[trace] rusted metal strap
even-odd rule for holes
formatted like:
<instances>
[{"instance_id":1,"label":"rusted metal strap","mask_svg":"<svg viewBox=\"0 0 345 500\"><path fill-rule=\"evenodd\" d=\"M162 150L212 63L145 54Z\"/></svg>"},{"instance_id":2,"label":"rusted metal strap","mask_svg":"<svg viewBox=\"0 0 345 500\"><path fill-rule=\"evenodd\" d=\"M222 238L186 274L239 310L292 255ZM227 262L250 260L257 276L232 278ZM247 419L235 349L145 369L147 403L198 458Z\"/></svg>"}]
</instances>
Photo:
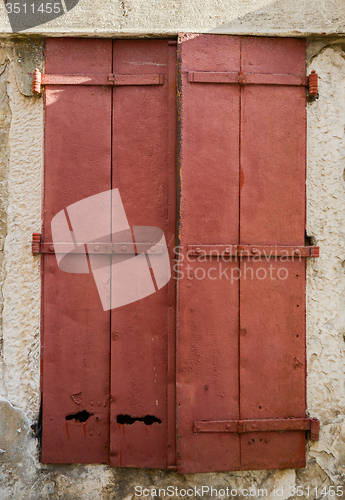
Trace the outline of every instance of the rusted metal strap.
<instances>
[{"instance_id":1,"label":"rusted metal strap","mask_svg":"<svg viewBox=\"0 0 345 500\"><path fill-rule=\"evenodd\" d=\"M252 432L303 431L310 431L310 436L313 441L319 440L320 421L316 418L288 418L286 419L270 419L248 420L230 420L208 421L195 421L193 429L194 433L221 433L226 432L242 434Z\"/></svg>"},{"instance_id":2,"label":"rusted metal strap","mask_svg":"<svg viewBox=\"0 0 345 500\"><path fill-rule=\"evenodd\" d=\"M251 257L263 257L266 259L278 257L295 257L300 258L319 257L319 247L313 246L272 246L250 245L188 245L187 250L189 256L210 256L217 257L228 256Z\"/></svg>"},{"instance_id":3,"label":"rusted metal strap","mask_svg":"<svg viewBox=\"0 0 345 500\"><path fill-rule=\"evenodd\" d=\"M152 255L160 255L164 253L165 245L152 243L136 243L134 246L133 242L118 242L114 243L94 242L85 244L83 243L58 243L54 246L53 242L41 242L41 233L34 233L32 243L32 252L34 255L43 254L53 254L57 253L62 254L96 254L100 255L105 254L109 254L134 255L142 253L146 253Z\"/></svg>"},{"instance_id":4,"label":"rusted metal strap","mask_svg":"<svg viewBox=\"0 0 345 500\"><path fill-rule=\"evenodd\" d=\"M188 72L188 81L191 83L221 83L245 85L274 85L297 86L304 86L309 88L309 95L316 95L318 92L318 76L315 71L312 71L311 75L307 76L283 74L274 74L246 73L241 71L239 72Z\"/></svg>"},{"instance_id":5,"label":"rusted metal strap","mask_svg":"<svg viewBox=\"0 0 345 500\"><path fill-rule=\"evenodd\" d=\"M145 85L160 85L164 84L164 75L162 74L113 74L81 74L77 75L49 74L43 74L37 69L35 69L33 75L33 86L32 84L33 93L37 94L41 93L41 85L85 85L122 86Z\"/></svg>"}]
</instances>

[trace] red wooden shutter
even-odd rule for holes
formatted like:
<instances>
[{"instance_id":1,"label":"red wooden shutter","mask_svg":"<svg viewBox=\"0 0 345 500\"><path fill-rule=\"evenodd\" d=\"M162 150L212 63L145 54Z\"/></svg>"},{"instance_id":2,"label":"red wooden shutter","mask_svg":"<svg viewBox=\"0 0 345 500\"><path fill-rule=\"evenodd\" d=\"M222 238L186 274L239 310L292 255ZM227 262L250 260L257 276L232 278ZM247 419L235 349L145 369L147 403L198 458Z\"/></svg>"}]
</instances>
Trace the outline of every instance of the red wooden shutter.
<instances>
[{"instance_id":1,"label":"red wooden shutter","mask_svg":"<svg viewBox=\"0 0 345 500\"><path fill-rule=\"evenodd\" d=\"M175 281L139 301L104 312L92 273L70 274L58 269L53 247L50 255L43 255L43 311L42 370L43 418L42 462L81 463L103 462L118 466L147 467L170 467L175 463ZM119 190L130 226L154 226L162 230L168 243L174 248L176 200L175 172L176 154L176 44L165 40L80 40L64 38L46 40L46 74L41 77L46 86L45 208L43 238L47 252L47 242L52 242L51 220L61 210L87 197L113 189ZM119 258L116 254L99 256L108 267ZM113 233L109 220L104 232ZM69 223L70 231L75 230L72 219ZM95 257L88 255L89 267ZM73 255L74 263L81 256ZM99 224L106 224L106 216Z\"/></svg>"},{"instance_id":2,"label":"red wooden shutter","mask_svg":"<svg viewBox=\"0 0 345 500\"><path fill-rule=\"evenodd\" d=\"M177 405L178 471L191 472L304 467L305 463L306 394L305 319L305 259L299 256L305 251L297 248L297 255L291 256L291 247L303 247L305 238L306 92L303 85L305 73L305 40L290 39L203 35L185 35L180 38L179 51L181 78L181 175L180 239L183 259L179 269L186 274L178 283ZM289 259L264 258L264 246L290 247ZM226 252L218 263L215 258L196 258L217 248L233 254L232 262L224 262ZM191 249L194 256L188 256L188 245L195 245Z\"/></svg>"}]
</instances>

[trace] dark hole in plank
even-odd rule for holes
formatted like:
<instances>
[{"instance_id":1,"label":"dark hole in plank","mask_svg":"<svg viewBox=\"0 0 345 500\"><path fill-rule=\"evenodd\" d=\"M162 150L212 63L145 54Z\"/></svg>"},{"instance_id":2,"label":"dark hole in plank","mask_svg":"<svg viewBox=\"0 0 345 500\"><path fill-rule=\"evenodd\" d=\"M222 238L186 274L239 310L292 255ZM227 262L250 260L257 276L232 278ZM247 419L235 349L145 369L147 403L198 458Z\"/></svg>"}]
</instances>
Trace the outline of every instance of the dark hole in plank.
<instances>
[{"instance_id":1,"label":"dark hole in plank","mask_svg":"<svg viewBox=\"0 0 345 500\"><path fill-rule=\"evenodd\" d=\"M116 418L117 423L124 425L125 424L132 425L134 422L139 421L144 422L145 425L151 425L155 423L161 424L163 422L158 418L156 417L151 415L147 415L143 417L132 417L129 415L119 414Z\"/></svg>"},{"instance_id":2,"label":"dark hole in plank","mask_svg":"<svg viewBox=\"0 0 345 500\"><path fill-rule=\"evenodd\" d=\"M66 421L73 420L73 419L77 422L83 423L87 421L90 417L92 414L85 410L82 411L77 413L71 414L66 416Z\"/></svg>"}]
</instances>

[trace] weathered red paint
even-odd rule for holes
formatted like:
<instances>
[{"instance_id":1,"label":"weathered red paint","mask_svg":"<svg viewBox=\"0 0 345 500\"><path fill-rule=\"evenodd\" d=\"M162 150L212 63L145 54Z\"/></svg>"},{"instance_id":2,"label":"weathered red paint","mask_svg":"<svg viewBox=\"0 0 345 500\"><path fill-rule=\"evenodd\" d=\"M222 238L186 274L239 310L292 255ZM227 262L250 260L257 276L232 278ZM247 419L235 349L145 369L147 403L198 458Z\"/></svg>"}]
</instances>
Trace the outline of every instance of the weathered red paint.
<instances>
[{"instance_id":1,"label":"weathered red paint","mask_svg":"<svg viewBox=\"0 0 345 500\"><path fill-rule=\"evenodd\" d=\"M305 40L249 37L219 37L211 35L187 35L180 38L181 98L181 180L180 237L185 259L188 247L192 271L190 280L180 280L178 284L178 348L177 395L179 472L199 472L211 470L260 469L305 466L305 432L301 430L278 432L274 426L268 433L265 426L253 433L193 432L193 422L228 421L306 419L305 381L306 377L305 342L305 262L302 257L317 256L318 251L304 246L305 230L305 201L306 109ZM229 255L229 266L239 266L242 278L231 281L191 279L201 265L206 274L217 259L199 259L213 251L220 251L219 256ZM271 277L272 265L283 278ZM286 262L275 259L286 251ZM265 256L272 249L275 258Z\"/></svg>"},{"instance_id":2,"label":"weathered red paint","mask_svg":"<svg viewBox=\"0 0 345 500\"><path fill-rule=\"evenodd\" d=\"M115 466L174 468L176 463L175 422L175 354L177 358L177 469L184 473L214 471L300 467L305 465L305 429L316 438L319 424L305 415L305 257L317 257L318 249L304 246L305 212L305 46L304 40L198 35L186 35L180 38L180 85L181 181L179 237L181 244L178 292L178 348L175 352L175 280L149 297L106 313L102 309L92 275L69 275L58 270L50 228L51 217L71 203L114 187L120 190L130 226L155 226L162 229L171 248L175 245L176 75L176 48L166 40L93 40L47 39L47 75L34 74L34 88L46 83L46 143L45 215L42 239L34 235L33 250L43 252L43 364L42 375L43 403L43 462L109 462ZM214 251L220 252L223 277L242 271L241 279L200 279L200 270L210 276L215 259L201 259ZM117 258L117 247L101 241L95 250L106 263ZM276 274L288 272L286 279L261 279L260 273L270 274L274 265ZM286 263L274 260L286 255Z\"/></svg>"}]
</instances>

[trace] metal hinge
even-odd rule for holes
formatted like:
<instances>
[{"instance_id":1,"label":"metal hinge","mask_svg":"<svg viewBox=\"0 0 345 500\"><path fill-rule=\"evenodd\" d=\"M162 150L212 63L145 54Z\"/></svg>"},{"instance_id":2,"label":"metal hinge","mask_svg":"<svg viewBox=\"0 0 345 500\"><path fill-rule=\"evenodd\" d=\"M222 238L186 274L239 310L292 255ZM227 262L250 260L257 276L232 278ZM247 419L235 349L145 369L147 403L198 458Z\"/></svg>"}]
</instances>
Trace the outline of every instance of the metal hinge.
<instances>
[{"instance_id":1,"label":"metal hinge","mask_svg":"<svg viewBox=\"0 0 345 500\"><path fill-rule=\"evenodd\" d=\"M193 429L194 433L220 433L227 432L240 434L255 432L266 432L299 431L310 431L310 439L314 441L319 441L320 421L316 418L286 418L284 419L269 419L247 420L229 420L207 421L200 421L194 422Z\"/></svg>"},{"instance_id":2,"label":"metal hinge","mask_svg":"<svg viewBox=\"0 0 345 500\"><path fill-rule=\"evenodd\" d=\"M85 85L118 86L158 85L164 85L164 74L72 74L43 74L36 68L33 73L33 77L32 90L34 94L40 94L42 90L41 85Z\"/></svg>"},{"instance_id":3,"label":"metal hinge","mask_svg":"<svg viewBox=\"0 0 345 500\"><path fill-rule=\"evenodd\" d=\"M191 83L220 83L227 84L250 85L274 85L297 86L303 86L308 87L310 97L318 95L318 76L314 70L313 70L309 76L294 75L286 74L275 74L247 73L242 71L238 72L188 72L188 81Z\"/></svg>"}]
</instances>

